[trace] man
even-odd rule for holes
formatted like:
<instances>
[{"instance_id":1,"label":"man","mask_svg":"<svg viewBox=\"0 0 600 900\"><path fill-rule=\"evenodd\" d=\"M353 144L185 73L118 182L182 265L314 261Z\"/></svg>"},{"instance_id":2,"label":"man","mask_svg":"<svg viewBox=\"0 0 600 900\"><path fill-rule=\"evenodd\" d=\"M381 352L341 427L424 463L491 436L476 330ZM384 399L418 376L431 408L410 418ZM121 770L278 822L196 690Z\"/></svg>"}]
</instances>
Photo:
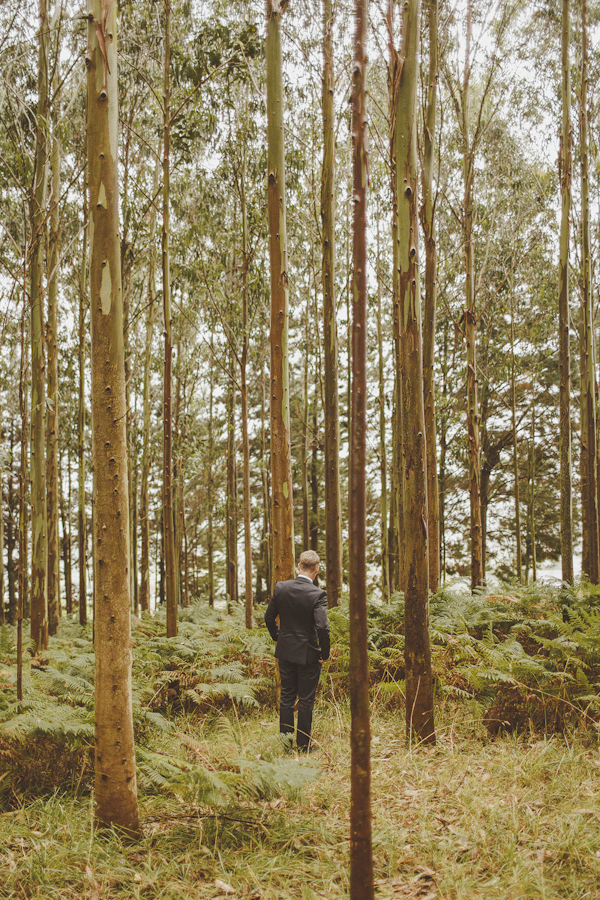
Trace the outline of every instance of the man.
<instances>
[{"instance_id":1,"label":"man","mask_svg":"<svg viewBox=\"0 0 600 900\"><path fill-rule=\"evenodd\" d=\"M294 731L294 709L297 696L299 704L298 709L297 746L298 752L308 752L310 743L314 700L319 680L322 662L329 658L330 648L326 593L313 583L320 569L320 559L316 551L308 550L301 554L298 566L298 576L294 579L277 583L265 615L265 622L272 637L277 643L275 655L278 660L281 679L280 730L291 748ZM280 620L279 629L276 622L277 615Z\"/></svg>"}]
</instances>

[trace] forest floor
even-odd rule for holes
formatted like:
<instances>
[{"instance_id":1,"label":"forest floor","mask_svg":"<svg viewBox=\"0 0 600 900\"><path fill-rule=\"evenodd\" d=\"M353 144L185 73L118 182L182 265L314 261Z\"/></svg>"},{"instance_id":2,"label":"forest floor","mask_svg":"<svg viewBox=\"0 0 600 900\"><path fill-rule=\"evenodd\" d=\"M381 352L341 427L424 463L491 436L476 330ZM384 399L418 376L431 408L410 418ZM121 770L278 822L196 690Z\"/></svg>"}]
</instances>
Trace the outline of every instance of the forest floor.
<instances>
[{"instance_id":1,"label":"forest floor","mask_svg":"<svg viewBox=\"0 0 600 900\"><path fill-rule=\"evenodd\" d=\"M372 724L372 795L376 898L419 898L423 900L516 900L520 898L600 898L600 760L597 748L582 737L489 737L467 703L443 705L437 712L438 746L407 749L402 712L379 709L375 699ZM349 706L322 696L317 702L314 727L319 746L314 756L297 762L310 777L301 789L278 799L249 802L211 810L194 805L166 791L139 792L144 834L138 844L126 845L115 833L93 833L91 795L63 791L0 814L0 897L93 900L118 898L254 900L340 898L348 897ZM192 746L205 769L217 771L231 758L283 760L274 710L260 709L240 717L232 711L216 719L180 716L176 729L161 736L153 749L171 753Z\"/></svg>"}]
</instances>

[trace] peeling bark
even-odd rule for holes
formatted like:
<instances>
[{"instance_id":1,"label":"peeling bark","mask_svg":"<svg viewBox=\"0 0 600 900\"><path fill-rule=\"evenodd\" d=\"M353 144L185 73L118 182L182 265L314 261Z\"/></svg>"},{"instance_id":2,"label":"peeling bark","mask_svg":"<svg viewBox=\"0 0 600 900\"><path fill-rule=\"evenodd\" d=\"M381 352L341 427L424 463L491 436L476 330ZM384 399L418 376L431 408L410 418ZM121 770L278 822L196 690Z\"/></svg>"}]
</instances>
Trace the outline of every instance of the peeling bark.
<instances>
[{"instance_id":1,"label":"peeling bark","mask_svg":"<svg viewBox=\"0 0 600 900\"><path fill-rule=\"evenodd\" d=\"M130 610L128 473L126 435L126 405L118 203L117 152L118 95L117 86L117 28L116 3L88 0L88 85L87 152L89 173L91 338L92 376L92 441L94 472L94 580L95 678L95 820L101 826L114 826L135 837L141 832L138 813L132 711ZM99 32L104 34L107 58L103 57L98 38ZM108 299L103 286L109 284Z\"/></svg>"}]
</instances>

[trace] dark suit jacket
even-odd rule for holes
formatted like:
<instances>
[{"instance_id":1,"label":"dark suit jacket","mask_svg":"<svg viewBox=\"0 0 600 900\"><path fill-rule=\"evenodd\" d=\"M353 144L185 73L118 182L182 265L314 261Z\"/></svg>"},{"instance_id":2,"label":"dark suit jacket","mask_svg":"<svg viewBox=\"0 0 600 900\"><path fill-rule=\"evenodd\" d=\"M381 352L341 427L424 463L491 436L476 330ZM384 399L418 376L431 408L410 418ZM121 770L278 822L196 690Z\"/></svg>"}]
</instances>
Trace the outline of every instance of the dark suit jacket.
<instances>
[{"instance_id":1,"label":"dark suit jacket","mask_svg":"<svg viewBox=\"0 0 600 900\"><path fill-rule=\"evenodd\" d=\"M325 592L306 578L298 577L293 580L277 582L265 615L265 622L272 637L277 643L275 657L297 664L308 664L328 659L330 651L329 627L327 621L327 604ZM276 622L276 616L280 616L280 625L278 629Z\"/></svg>"}]
</instances>

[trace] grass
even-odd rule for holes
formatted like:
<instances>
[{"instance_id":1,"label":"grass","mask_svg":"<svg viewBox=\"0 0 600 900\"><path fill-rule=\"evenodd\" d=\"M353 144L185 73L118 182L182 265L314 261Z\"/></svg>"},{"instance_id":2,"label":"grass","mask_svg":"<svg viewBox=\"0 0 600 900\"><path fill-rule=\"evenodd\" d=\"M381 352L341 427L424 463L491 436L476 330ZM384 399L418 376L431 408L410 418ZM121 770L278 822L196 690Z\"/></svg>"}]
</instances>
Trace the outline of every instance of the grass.
<instances>
[{"instance_id":1,"label":"grass","mask_svg":"<svg viewBox=\"0 0 600 900\"><path fill-rule=\"evenodd\" d=\"M600 762L597 751L578 736L488 738L468 704L443 706L438 712L439 741L435 748L408 749L404 743L402 714L373 708L372 783L374 853L378 898L519 900L529 898L581 900L600 897ZM316 707L315 732L321 746L317 756L321 776L288 796L268 801L241 803L217 811L197 807L165 791L139 794L144 833L139 844L125 845L116 833L93 833L91 796L56 793L0 815L0 898L60 898L66 900L212 898L253 900L343 898L348 896L349 715L347 706L321 698ZM158 738L165 752L194 753L206 768L219 769L228 759L280 756L275 713L263 709L241 718L229 713L232 728L215 727L214 717L181 716L174 731Z\"/></svg>"}]
</instances>

